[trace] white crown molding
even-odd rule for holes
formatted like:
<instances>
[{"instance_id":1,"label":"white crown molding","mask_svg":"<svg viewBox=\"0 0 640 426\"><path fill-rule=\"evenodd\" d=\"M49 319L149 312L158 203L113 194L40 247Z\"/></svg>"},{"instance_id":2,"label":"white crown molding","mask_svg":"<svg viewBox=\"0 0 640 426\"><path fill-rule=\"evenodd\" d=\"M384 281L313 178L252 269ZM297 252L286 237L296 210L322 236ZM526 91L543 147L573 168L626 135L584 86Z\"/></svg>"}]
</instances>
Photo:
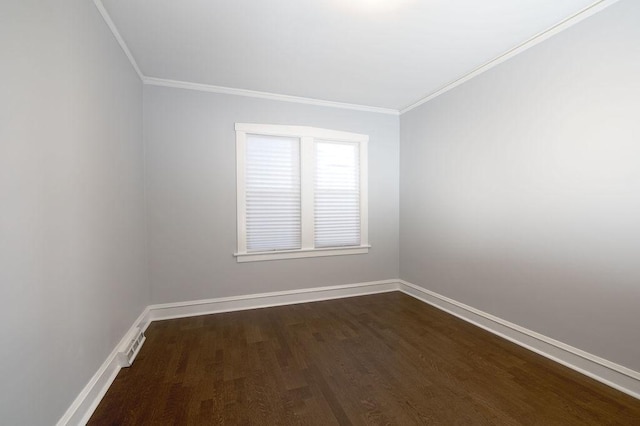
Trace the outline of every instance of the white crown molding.
<instances>
[{"instance_id":1,"label":"white crown molding","mask_svg":"<svg viewBox=\"0 0 640 426\"><path fill-rule=\"evenodd\" d=\"M149 309L147 306L143 311L113 350L97 371L78 395L64 414L56 424L57 426L74 425L82 425L86 424L111 385L122 367L121 359L118 355L120 348L126 344L127 340L138 326L144 331L149 324Z\"/></svg>"},{"instance_id":2,"label":"white crown molding","mask_svg":"<svg viewBox=\"0 0 640 426\"><path fill-rule=\"evenodd\" d=\"M497 317L406 281L397 279L370 282L227 297L151 305L145 309L58 422L56 426L86 424L111 385L121 368L126 367L119 362L118 352L135 328L139 327L144 331L154 321L252 309L311 302L389 292L399 291L501 337L636 398L640 400L640 373Z\"/></svg>"},{"instance_id":3,"label":"white crown molding","mask_svg":"<svg viewBox=\"0 0 640 426\"><path fill-rule=\"evenodd\" d=\"M609 386L636 398L640 400L640 373L592 354L482 311L419 286L400 279L400 291L490 332L545 357Z\"/></svg>"},{"instance_id":4,"label":"white crown molding","mask_svg":"<svg viewBox=\"0 0 640 426\"><path fill-rule=\"evenodd\" d=\"M134 57L103 4L101 0L93 0L93 2L136 72L143 83L149 85L168 87L224 94L258 98L280 101L297 103L327 107L385 114L399 116L400 112L394 109L338 102L273 93L204 84L165 79L145 76L141 71Z\"/></svg>"},{"instance_id":5,"label":"white crown molding","mask_svg":"<svg viewBox=\"0 0 640 426\"><path fill-rule=\"evenodd\" d=\"M150 77L143 77L144 84L150 85L184 89L249 97L312 105L377 113L393 115L400 115L399 111L394 109L385 108L354 104L330 101L317 99L265 92L211 85L173 80Z\"/></svg>"},{"instance_id":6,"label":"white crown molding","mask_svg":"<svg viewBox=\"0 0 640 426\"><path fill-rule=\"evenodd\" d=\"M120 46L129 60L132 66L139 77L144 82L144 76L141 71L135 59L132 54L111 18L103 4L101 0L93 0L96 7L114 36Z\"/></svg>"},{"instance_id":7,"label":"white crown molding","mask_svg":"<svg viewBox=\"0 0 640 426\"><path fill-rule=\"evenodd\" d=\"M393 115L401 115L441 95L541 42L615 3L620 0L600 0L574 14L548 29L541 32L504 53L451 82L441 88L401 110L331 101L266 92L166 79L145 76L141 71L135 59L104 6L101 0L93 0L94 3L136 72L144 84L208 92L241 96L313 105Z\"/></svg>"},{"instance_id":8,"label":"white crown molding","mask_svg":"<svg viewBox=\"0 0 640 426\"><path fill-rule=\"evenodd\" d=\"M505 61L534 46L558 33L559 33L619 1L620 0L599 0L565 19L553 26L537 34L520 44L478 67L470 72L449 83L432 93L412 104L400 110L400 115L410 111L415 108L449 91L471 79L487 71Z\"/></svg>"}]
</instances>

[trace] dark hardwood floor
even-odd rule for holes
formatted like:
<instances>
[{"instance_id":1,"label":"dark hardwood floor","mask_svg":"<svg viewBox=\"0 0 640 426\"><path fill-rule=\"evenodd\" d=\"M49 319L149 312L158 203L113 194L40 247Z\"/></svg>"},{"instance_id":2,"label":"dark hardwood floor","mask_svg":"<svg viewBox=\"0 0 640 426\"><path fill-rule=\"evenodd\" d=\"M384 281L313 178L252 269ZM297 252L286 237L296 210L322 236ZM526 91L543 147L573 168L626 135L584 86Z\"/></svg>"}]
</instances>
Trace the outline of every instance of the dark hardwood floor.
<instances>
[{"instance_id":1,"label":"dark hardwood floor","mask_svg":"<svg viewBox=\"0 0 640 426\"><path fill-rule=\"evenodd\" d=\"M147 340L133 366L121 371L89 422L94 425L196 424L306 425L410 425L417 424L440 425L600 425L607 424L640 425L640 401L606 386L401 293L392 293L155 322L146 330Z\"/></svg>"}]
</instances>

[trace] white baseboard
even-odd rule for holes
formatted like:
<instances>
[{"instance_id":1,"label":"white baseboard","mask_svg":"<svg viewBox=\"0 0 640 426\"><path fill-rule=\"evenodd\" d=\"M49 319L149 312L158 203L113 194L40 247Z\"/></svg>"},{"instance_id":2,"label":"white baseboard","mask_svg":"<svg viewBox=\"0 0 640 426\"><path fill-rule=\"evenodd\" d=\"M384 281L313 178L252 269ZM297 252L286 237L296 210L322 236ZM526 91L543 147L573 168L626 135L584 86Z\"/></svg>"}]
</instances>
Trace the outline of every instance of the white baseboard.
<instances>
[{"instance_id":1,"label":"white baseboard","mask_svg":"<svg viewBox=\"0 0 640 426\"><path fill-rule=\"evenodd\" d=\"M394 291L399 290L399 280L382 280L384 281L365 282L361 283L285 291L211 299L153 305L149 306L151 321L179 318L217 313L236 311L326 300Z\"/></svg>"},{"instance_id":2,"label":"white baseboard","mask_svg":"<svg viewBox=\"0 0 640 426\"><path fill-rule=\"evenodd\" d=\"M400 291L444 311L530 350L634 397L640 399L640 373L550 338L426 289L402 280L395 279L352 284L220 298L151 305L146 308L56 425L85 425L122 367L117 352L125 343L126 339L136 327L146 330L150 322L169 319L302 303L396 291Z\"/></svg>"},{"instance_id":3,"label":"white baseboard","mask_svg":"<svg viewBox=\"0 0 640 426\"><path fill-rule=\"evenodd\" d=\"M248 295L211 299L153 305L148 306L138 318L124 336L58 422L56 426L77 425L82 425L86 424L123 366L117 353L126 343L128 336L132 335L134 329L139 327L144 331L152 321L234 311L285 305L333 299L386 292L399 290L399 280L385 280L380 281L306 289Z\"/></svg>"},{"instance_id":4,"label":"white baseboard","mask_svg":"<svg viewBox=\"0 0 640 426\"><path fill-rule=\"evenodd\" d=\"M400 280L400 291L490 332L512 342L572 369L631 396L640 399L640 373L602 358L489 314L406 281Z\"/></svg>"},{"instance_id":5,"label":"white baseboard","mask_svg":"<svg viewBox=\"0 0 640 426\"><path fill-rule=\"evenodd\" d=\"M108 389L115 379L118 373L123 366L118 355L120 348L127 343L126 341L136 327L140 327L144 330L149 323L148 318L149 311L146 307L143 312L136 320L97 371L56 424L57 426L70 425L85 425L106 393Z\"/></svg>"}]
</instances>

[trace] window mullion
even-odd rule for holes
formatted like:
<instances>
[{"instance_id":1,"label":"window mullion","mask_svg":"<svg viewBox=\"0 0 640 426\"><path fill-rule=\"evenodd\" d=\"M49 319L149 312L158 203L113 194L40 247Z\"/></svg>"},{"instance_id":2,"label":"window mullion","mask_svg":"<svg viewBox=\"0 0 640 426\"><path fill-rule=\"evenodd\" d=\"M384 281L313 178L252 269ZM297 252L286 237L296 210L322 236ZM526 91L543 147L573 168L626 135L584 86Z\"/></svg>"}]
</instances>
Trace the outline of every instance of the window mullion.
<instances>
[{"instance_id":1,"label":"window mullion","mask_svg":"<svg viewBox=\"0 0 640 426\"><path fill-rule=\"evenodd\" d=\"M314 249L314 230L315 226L314 219L314 186L315 164L314 139L311 137L301 137L301 219L302 249Z\"/></svg>"}]
</instances>

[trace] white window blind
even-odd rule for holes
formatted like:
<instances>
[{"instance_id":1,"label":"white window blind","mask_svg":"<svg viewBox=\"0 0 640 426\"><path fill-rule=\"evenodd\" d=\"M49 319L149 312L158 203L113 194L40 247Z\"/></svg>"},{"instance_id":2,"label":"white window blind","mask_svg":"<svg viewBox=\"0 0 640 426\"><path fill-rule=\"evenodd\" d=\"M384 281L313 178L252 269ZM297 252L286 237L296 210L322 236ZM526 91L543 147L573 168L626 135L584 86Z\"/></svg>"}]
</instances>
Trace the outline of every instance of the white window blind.
<instances>
[{"instance_id":1,"label":"white window blind","mask_svg":"<svg viewBox=\"0 0 640 426\"><path fill-rule=\"evenodd\" d=\"M315 238L315 247L327 247L356 246L360 245L360 192L359 147L357 143L325 141L315 141L315 151L314 214Z\"/></svg>"},{"instance_id":2,"label":"white window blind","mask_svg":"<svg viewBox=\"0 0 640 426\"><path fill-rule=\"evenodd\" d=\"M366 254L370 247L368 240L368 173L367 154L368 136L341 131L300 126L236 123L237 207L237 262L245 262L327 256Z\"/></svg>"},{"instance_id":3,"label":"white window blind","mask_svg":"<svg viewBox=\"0 0 640 426\"><path fill-rule=\"evenodd\" d=\"M300 168L300 140L297 138L248 134L246 138L246 244L248 252L301 249L301 201Z\"/></svg>"}]
</instances>

